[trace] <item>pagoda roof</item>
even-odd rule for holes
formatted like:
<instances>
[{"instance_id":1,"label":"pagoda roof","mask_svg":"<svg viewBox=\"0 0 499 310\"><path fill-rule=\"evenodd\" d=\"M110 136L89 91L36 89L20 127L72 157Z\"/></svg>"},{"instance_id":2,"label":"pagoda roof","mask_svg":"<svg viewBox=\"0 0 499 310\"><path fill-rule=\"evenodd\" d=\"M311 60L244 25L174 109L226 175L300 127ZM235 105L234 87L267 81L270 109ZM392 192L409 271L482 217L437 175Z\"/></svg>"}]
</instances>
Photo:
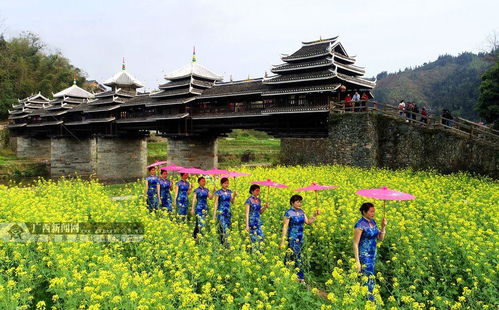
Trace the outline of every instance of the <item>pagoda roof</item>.
<instances>
[{"instance_id":1,"label":"pagoda roof","mask_svg":"<svg viewBox=\"0 0 499 310\"><path fill-rule=\"evenodd\" d=\"M26 127L35 127L50 126L62 124L64 122L61 120L57 120L53 121L47 121L36 123L27 124Z\"/></svg>"},{"instance_id":2,"label":"pagoda roof","mask_svg":"<svg viewBox=\"0 0 499 310\"><path fill-rule=\"evenodd\" d=\"M90 113L105 112L109 111L114 110L120 107L120 106L118 103L117 105L107 106L102 107L98 106L91 106L89 105L87 109L83 110L84 113Z\"/></svg>"},{"instance_id":3,"label":"pagoda roof","mask_svg":"<svg viewBox=\"0 0 499 310\"><path fill-rule=\"evenodd\" d=\"M150 97L153 98L172 97L176 96L191 95L191 94L196 95L200 95L203 91L203 89L198 88L190 86L188 87L178 88L172 89L162 90L158 92L150 94Z\"/></svg>"},{"instance_id":4,"label":"pagoda roof","mask_svg":"<svg viewBox=\"0 0 499 310\"><path fill-rule=\"evenodd\" d=\"M278 84L289 83L309 81L322 80L334 78L336 75L334 71L330 69L320 70L309 72L305 72L292 74L280 75L268 78L263 80L263 84Z\"/></svg>"},{"instance_id":5,"label":"pagoda roof","mask_svg":"<svg viewBox=\"0 0 499 310\"><path fill-rule=\"evenodd\" d=\"M95 95L81 88L75 84L74 84L69 87L53 95L54 98L66 97L85 98L91 98Z\"/></svg>"},{"instance_id":6,"label":"pagoda roof","mask_svg":"<svg viewBox=\"0 0 499 310\"><path fill-rule=\"evenodd\" d=\"M221 80L224 78L212 72L205 67L201 65L196 62L192 62L175 71L165 75L165 79L170 80L176 80L191 76L193 76L210 80L217 81Z\"/></svg>"},{"instance_id":7,"label":"pagoda roof","mask_svg":"<svg viewBox=\"0 0 499 310\"><path fill-rule=\"evenodd\" d=\"M330 42L328 41L326 42L313 44L311 45L304 45L298 50L293 53L293 54L282 57L282 60L286 62L289 61L293 61L307 59L314 58L327 55L330 53L329 46L330 48Z\"/></svg>"},{"instance_id":8,"label":"pagoda roof","mask_svg":"<svg viewBox=\"0 0 499 310\"><path fill-rule=\"evenodd\" d=\"M289 95L296 94L308 93L327 92L332 92L338 89L342 85L338 83L331 83L329 84L313 86L293 87L287 87L270 90L263 92L262 96Z\"/></svg>"},{"instance_id":9,"label":"pagoda roof","mask_svg":"<svg viewBox=\"0 0 499 310\"><path fill-rule=\"evenodd\" d=\"M358 85L367 87L368 88L374 88L376 85L376 83L362 78L345 75L346 74L337 73L337 77L342 80L350 83Z\"/></svg>"},{"instance_id":10,"label":"pagoda roof","mask_svg":"<svg viewBox=\"0 0 499 310\"><path fill-rule=\"evenodd\" d=\"M337 40L338 36L337 36L330 38L326 39L322 39L306 42L302 41L302 44L305 46L318 45L316 44L328 43L335 42Z\"/></svg>"},{"instance_id":11,"label":"pagoda roof","mask_svg":"<svg viewBox=\"0 0 499 310\"><path fill-rule=\"evenodd\" d=\"M7 127L10 128L16 128L23 127L27 125L27 123L18 123L14 124L8 124Z\"/></svg>"},{"instance_id":12,"label":"pagoda roof","mask_svg":"<svg viewBox=\"0 0 499 310\"><path fill-rule=\"evenodd\" d=\"M111 86L122 86L139 88L144 87L143 83L138 80L133 76L125 70L122 70L118 72L113 76L105 81L104 80L104 85Z\"/></svg>"},{"instance_id":13,"label":"pagoda roof","mask_svg":"<svg viewBox=\"0 0 499 310\"><path fill-rule=\"evenodd\" d=\"M115 117L106 117L108 118L103 118L87 119L79 121L65 122L64 123L65 125L70 126L84 125L88 124L97 123L106 123L115 120Z\"/></svg>"},{"instance_id":14,"label":"pagoda roof","mask_svg":"<svg viewBox=\"0 0 499 310\"><path fill-rule=\"evenodd\" d=\"M324 67L331 66L333 63L332 58L322 58L322 59L303 62L285 63L278 65L276 65L270 70L275 73L280 72L292 71L299 70L303 70L307 69Z\"/></svg>"},{"instance_id":15,"label":"pagoda roof","mask_svg":"<svg viewBox=\"0 0 499 310\"><path fill-rule=\"evenodd\" d=\"M177 105L184 104L191 101L197 97L192 96L194 97L180 98L174 98L163 100L156 100L146 103L146 106L150 107L155 106L160 106Z\"/></svg>"},{"instance_id":16,"label":"pagoda roof","mask_svg":"<svg viewBox=\"0 0 499 310\"><path fill-rule=\"evenodd\" d=\"M197 79L193 76L177 80L170 81L166 83L159 85L160 90L161 89L166 89L177 88L192 85L197 86L201 88L209 88L213 86L213 81L209 81Z\"/></svg>"},{"instance_id":17,"label":"pagoda roof","mask_svg":"<svg viewBox=\"0 0 499 310\"><path fill-rule=\"evenodd\" d=\"M147 103L152 101L152 100L149 95L149 93L142 93L126 101L122 104L121 105L122 107L137 106L143 106Z\"/></svg>"},{"instance_id":18,"label":"pagoda roof","mask_svg":"<svg viewBox=\"0 0 499 310\"><path fill-rule=\"evenodd\" d=\"M88 102L89 105L103 105L116 103L121 104L125 102L122 98L113 95L112 97L105 97L93 100Z\"/></svg>"},{"instance_id":19,"label":"pagoda roof","mask_svg":"<svg viewBox=\"0 0 499 310\"><path fill-rule=\"evenodd\" d=\"M50 101L50 100L42 95L40 91L38 94L32 95L23 99L17 100L21 103L30 102L37 102L45 103Z\"/></svg>"},{"instance_id":20,"label":"pagoda roof","mask_svg":"<svg viewBox=\"0 0 499 310\"><path fill-rule=\"evenodd\" d=\"M268 89L268 87L262 83L262 79L254 79L252 80L246 80L230 82L219 83L215 83L213 87L204 91L202 95L196 98L196 100L201 99L236 96L247 95L260 94L264 91Z\"/></svg>"}]
</instances>

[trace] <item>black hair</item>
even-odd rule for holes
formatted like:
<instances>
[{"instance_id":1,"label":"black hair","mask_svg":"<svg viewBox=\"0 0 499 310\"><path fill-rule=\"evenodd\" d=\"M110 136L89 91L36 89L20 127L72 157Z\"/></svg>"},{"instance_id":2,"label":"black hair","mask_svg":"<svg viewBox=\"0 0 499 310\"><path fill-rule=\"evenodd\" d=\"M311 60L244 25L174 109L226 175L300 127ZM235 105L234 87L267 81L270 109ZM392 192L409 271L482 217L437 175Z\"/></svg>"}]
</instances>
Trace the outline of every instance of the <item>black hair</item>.
<instances>
[{"instance_id":1,"label":"black hair","mask_svg":"<svg viewBox=\"0 0 499 310\"><path fill-rule=\"evenodd\" d=\"M168 173L168 171L164 169L160 171L160 175L161 174L164 172Z\"/></svg>"},{"instance_id":2,"label":"black hair","mask_svg":"<svg viewBox=\"0 0 499 310\"><path fill-rule=\"evenodd\" d=\"M153 166L151 167L149 167L148 169L149 173L152 169L155 169L155 167Z\"/></svg>"},{"instance_id":3,"label":"black hair","mask_svg":"<svg viewBox=\"0 0 499 310\"><path fill-rule=\"evenodd\" d=\"M182 177L187 173L180 173L180 176Z\"/></svg>"},{"instance_id":4,"label":"black hair","mask_svg":"<svg viewBox=\"0 0 499 310\"><path fill-rule=\"evenodd\" d=\"M223 177L220 182L221 182L221 186L222 185L226 182L230 180L226 177Z\"/></svg>"},{"instance_id":5,"label":"black hair","mask_svg":"<svg viewBox=\"0 0 499 310\"><path fill-rule=\"evenodd\" d=\"M249 189L249 193L252 194L253 194L253 193L256 189L260 189L260 186L256 184L252 184Z\"/></svg>"},{"instance_id":6,"label":"black hair","mask_svg":"<svg viewBox=\"0 0 499 310\"><path fill-rule=\"evenodd\" d=\"M359 211L360 211L363 216L364 214L364 213L368 212L370 208L374 207L374 204L369 202L365 202L367 203L363 203L359 209Z\"/></svg>"},{"instance_id":7,"label":"black hair","mask_svg":"<svg viewBox=\"0 0 499 310\"><path fill-rule=\"evenodd\" d=\"M298 201L302 201L303 199L303 197L299 195L293 195L290 199L290 203L292 206L294 202Z\"/></svg>"},{"instance_id":8,"label":"black hair","mask_svg":"<svg viewBox=\"0 0 499 310\"><path fill-rule=\"evenodd\" d=\"M199 177L197 181L198 181L198 183L202 180L206 178L202 176L200 177Z\"/></svg>"}]
</instances>

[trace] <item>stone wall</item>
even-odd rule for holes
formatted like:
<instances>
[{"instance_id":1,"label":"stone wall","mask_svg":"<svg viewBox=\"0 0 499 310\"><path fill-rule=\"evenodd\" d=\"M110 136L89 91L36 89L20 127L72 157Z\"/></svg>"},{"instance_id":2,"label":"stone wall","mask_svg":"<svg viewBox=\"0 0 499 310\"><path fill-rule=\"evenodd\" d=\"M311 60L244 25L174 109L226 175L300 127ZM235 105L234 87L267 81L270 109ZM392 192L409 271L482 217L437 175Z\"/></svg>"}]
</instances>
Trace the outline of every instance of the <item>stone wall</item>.
<instances>
[{"instance_id":1,"label":"stone wall","mask_svg":"<svg viewBox=\"0 0 499 310\"><path fill-rule=\"evenodd\" d=\"M45 138L41 139L28 137L11 137L11 140L16 140L10 143L15 146L16 156L20 158L38 159L47 160L51 159L51 141L49 138Z\"/></svg>"},{"instance_id":2,"label":"stone wall","mask_svg":"<svg viewBox=\"0 0 499 310\"><path fill-rule=\"evenodd\" d=\"M463 135L453 133L441 128L435 129L430 129L410 124L401 119L397 119L378 114L350 113L348 114L331 114L329 120L329 137L317 139L282 139L281 146L281 163L291 165L302 164L341 164L365 167L370 167L374 166L394 169L410 167L417 170L422 169L435 169L444 173L466 171L499 178L499 151L486 144L472 140Z\"/></svg>"},{"instance_id":3,"label":"stone wall","mask_svg":"<svg viewBox=\"0 0 499 310\"><path fill-rule=\"evenodd\" d=\"M52 177L71 176L75 176L75 174L82 177L87 177L96 173L97 160L96 143L96 138L83 138L77 139L70 137L72 138L51 138L51 164L50 173Z\"/></svg>"},{"instance_id":4,"label":"stone wall","mask_svg":"<svg viewBox=\"0 0 499 310\"><path fill-rule=\"evenodd\" d=\"M204 137L200 138L196 137L184 137L182 138L168 138L168 160L178 165L186 167L197 167L203 169L207 169L216 168L218 165L218 143L216 137Z\"/></svg>"},{"instance_id":5,"label":"stone wall","mask_svg":"<svg viewBox=\"0 0 499 310\"><path fill-rule=\"evenodd\" d=\"M110 138L98 137L96 149L97 153L97 169L96 174L98 179L102 180L123 181L134 181L138 178L142 178L146 175L147 155L147 145L146 138L132 138L128 139L122 138Z\"/></svg>"}]
</instances>

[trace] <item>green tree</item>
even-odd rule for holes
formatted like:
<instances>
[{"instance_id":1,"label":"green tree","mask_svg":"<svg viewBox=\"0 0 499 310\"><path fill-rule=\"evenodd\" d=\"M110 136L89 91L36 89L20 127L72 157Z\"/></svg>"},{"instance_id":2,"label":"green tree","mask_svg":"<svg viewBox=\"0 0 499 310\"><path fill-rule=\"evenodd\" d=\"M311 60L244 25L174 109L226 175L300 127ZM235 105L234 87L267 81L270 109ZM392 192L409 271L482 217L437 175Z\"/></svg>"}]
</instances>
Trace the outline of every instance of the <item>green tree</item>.
<instances>
[{"instance_id":1,"label":"green tree","mask_svg":"<svg viewBox=\"0 0 499 310\"><path fill-rule=\"evenodd\" d=\"M70 86L73 80L73 75L76 73L78 85L82 85L85 80L85 73L79 69L70 64L70 61L59 52L50 53L46 51L45 45L36 34L25 32L7 41L0 32L0 119L5 119L8 115L8 109L20 98L24 98L33 94L40 92L45 96L51 98L52 94Z\"/></svg>"},{"instance_id":2,"label":"green tree","mask_svg":"<svg viewBox=\"0 0 499 310\"><path fill-rule=\"evenodd\" d=\"M482 77L482 82L480 86L480 90L479 101L476 107L478 111L480 116L484 118L488 123L492 123L495 129L499 129L499 62L496 62L494 66L487 71L485 73Z\"/></svg>"}]
</instances>

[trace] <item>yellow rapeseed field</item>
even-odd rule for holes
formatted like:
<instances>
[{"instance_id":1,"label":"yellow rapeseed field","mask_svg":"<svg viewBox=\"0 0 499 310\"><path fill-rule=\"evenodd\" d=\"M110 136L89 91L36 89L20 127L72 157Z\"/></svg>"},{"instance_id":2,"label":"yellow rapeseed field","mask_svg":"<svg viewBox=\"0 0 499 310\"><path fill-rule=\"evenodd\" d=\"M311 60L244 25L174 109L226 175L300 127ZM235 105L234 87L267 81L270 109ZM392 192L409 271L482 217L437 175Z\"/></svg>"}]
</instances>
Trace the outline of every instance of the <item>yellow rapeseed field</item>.
<instances>
[{"instance_id":1,"label":"yellow rapeseed field","mask_svg":"<svg viewBox=\"0 0 499 310\"><path fill-rule=\"evenodd\" d=\"M253 176L230 180L230 188L239 192L233 209L233 230L230 236L230 249L219 244L216 228L209 222L206 235L197 242L192 238L193 222L181 223L168 216L151 215L146 210L143 182L129 183L118 194L131 196L129 200L113 201L106 187L98 182L81 180L39 181L30 187L0 186L0 222L142 222L146 227L142 242L117 243L65 242L0 242L0 309L345 309L498 309L498 264L499 188L497 182L464 174L444 175L433 172L395 171L334 166L312 167L295 167L237 169ZM367 289L355 271L352 248L353 225L361 216L358 210L361 202L372 201L377 206L376 217L379 223L383 214L382 202L356 196L355 190L383 186L410 193L417 197L415 201L387 203L386 214L388 221L386 240L378 243L376 272L375 303L366 301ZM293 189L309 185L312 181L325 185L338 185L338 189L319 192L320 215L315 223L306 227L304 253L306 286L297 282L295 271L284 263L284 251L279 249L283 214L289 207L289 197L297 193ZM288 189L262 188L261 198L271 206L262 216L265 239L262 253L252 253L248 250L249 238L244 228L244 202L248 196L249 181L269 179L289 185ZM315 192L300 193L304 198L304 211L311 216L316 207Z\"/></svg>"}]
</instances>

